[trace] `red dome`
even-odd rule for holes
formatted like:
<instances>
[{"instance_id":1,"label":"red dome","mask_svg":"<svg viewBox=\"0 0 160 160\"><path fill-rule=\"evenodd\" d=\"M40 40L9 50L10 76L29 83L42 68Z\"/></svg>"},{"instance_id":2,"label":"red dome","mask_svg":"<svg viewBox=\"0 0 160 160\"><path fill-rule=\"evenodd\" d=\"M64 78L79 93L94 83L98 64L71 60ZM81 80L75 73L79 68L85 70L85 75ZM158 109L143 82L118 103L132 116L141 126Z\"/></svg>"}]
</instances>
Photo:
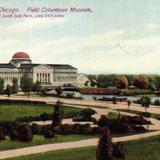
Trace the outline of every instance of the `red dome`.
<instances>
[{"instance_id":1,"label":"red dome","mask_svg":"<svg viewBox=\"0 0 160 160\"><path fill-rule=\"evenodd\" d=\"M27 53L23 52L19 52L15 53L12 57L14 59L18 58L19 59L30 59L30 57Z\"/></svg>"}]
</instances>

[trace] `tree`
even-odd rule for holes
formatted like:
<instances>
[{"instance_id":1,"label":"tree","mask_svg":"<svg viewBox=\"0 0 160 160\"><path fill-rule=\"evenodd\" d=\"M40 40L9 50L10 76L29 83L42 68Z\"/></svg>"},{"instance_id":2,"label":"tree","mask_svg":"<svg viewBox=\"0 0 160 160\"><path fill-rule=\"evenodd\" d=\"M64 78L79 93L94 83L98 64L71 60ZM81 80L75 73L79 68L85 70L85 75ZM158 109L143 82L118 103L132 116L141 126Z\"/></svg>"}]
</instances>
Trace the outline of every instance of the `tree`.
<instances>
[{"instance_id":1,"label":"tree","mask_svg":"<svg viewBox=\"0 0 160 160\"><path fill-rule=\"evenodd\" d=\"M9 98L12 93L12 86L9 85L9 83L6 87L5 92L8 96Z\"/></svg>"},{"instance_id":2,"label":"tree","mask_svg":"<svg viewBox=\"0 0 160 160\"><path fill-rule=\"evenodd\" d=\"M87 87L89 86L89 81L87 81L83 84Z\"/></svg>"},{"instance_id":3,"label":"tree","mask_svg":"<svg viewBox=\"0 0 160 160\"><path fill-rule=\"evenodd\" d=\"M139 75L140 76L136 76L134 79L134 83L133 81L135 87L139 88L140 89L147 89L149 84L149 80L148 80L147 76Z\"/></svg>"},{"instance_id":4,"label":"tree","mask_svg":"<svg viewBox=\"0 0 160 160\"><path fill-rule=\"evenodd\" d=\"M113 151L112 140L111 138L109 129L106 127L104 129L103 127L102 135L100 139L99 140L98 147L96 153L96 160L112 160L114 159L112 153Z\"/></svg>"},{"instance_id":5,"label":"tree","mask_svg":"<svg viewBox=\"0 0 160 160\"><path fill-rule=\"evenodd\" d=\"M91 87L95 87L97 84L96 80L91 80L90 83Z\"/></svg>"},{"instance_id":6,"label":"tree","mask_svg":"<svg viewBox=\"0 0 160 160\"><path fill-rule=\"evenodd\" d=\"M151 99L147 96L143 96L143 98L142 96L140 100L142 107L146 108L145 109L145 112L147 112L147 108L149 108L151 101Z\"/></svg>"},{"instance_id":7,"label":"tree","mask_svg":"<svg viewBox=\"0 0 160 160\"><path fill-rule=\"evenodd\" d=\"M31 78L27 75L24 75L21 80L20 86L22 91L26 94L24 95L28 95L29 98L30 91L31 91L33 86L33 82Z\"/></svg>"},{"instance_id":8,"label":"tree","mask_svg":"<svg viewBox=\"0 0 160 160\"><path fill-rule=\"evenodd\" d=\"M40 92L42 87L41 86L41 82L37 81L33 84L33 91L39 93Z\"/></svg>"},{"instance_id":9,"label":"tree","mask_svg":"<svg viewBox=\"0 0 160 160\"><path fill-rule=\"evenodd\" d=\"M18 79L17 78L13 78L12 83L13 83L12 87L12 91L13 93L17 93L18 91Z\"/></svg>"},{"instance_id":10,"label":"tree","mask_svg":"<svg viewBox=\"0 0 160 160\"><path fill-rule=\"evenodd\" d=\"M100 87L105 88L111 86L116 86L116 75L111 75L113 74L109 75L99 75L97 81L97 86Z\"/></svg>"},{"instance_id":11,"label":"tree","mask_svg":"<svg viewBox=\"0 0 160 160\"><path fill-rule=\"evenodd\" d=\"M57 94L57 96L60 96L62 93L62 88L60 86L55 89L55 90Z\"/></svg>"},{"instance_id":12,"label":"tree","mask_svg":"<svg viewBox=\"0 0 160 160\"><path fill-rule=\"evenodd\" d=\"M118 78L116 82L116 84L117 88L121 89L125 89L128 88L128 79L124 76L122 76Z\"/></svg>"},{"instance_id":13,"label":"tree","mask_svg":"<svg viewBox=\"0 0 160 160\"><path fill-rule=\"evenodd\" d=\"M52 121L52 127L55 127L61 125L63 113L62 106L62 102L61 101L57 101L55 107L54 105L54 109Z\"/></svg>"},{"instance_id":14,"label":"tree","mask_svg":"<svg viewBox=\"0 0 160 160\"><path fill-rule=\"evenodd\" d=\"M130 109L131 103L132 103L131 100L127 100L128 109Z\"/></svg>"},{"instance_id":15,"label":"tree","mask_svg":"<svg viewBox=\"0 0 160 160\"><path fill-rule=\"evenodd\" d=\"M153 81L153 85L154 84L156 89L159 90L160 90L160 76L156 76Z\"/></svg>"},{"instance_id":16,"label":"tree","mask_svg":"<svg viewBox=\"0 0 160 160\"><path fill-rule=\"evenodd\" d=\"M99 140L97 149L96 154L96 160L114 160L115 158L118 159L125 159L125 154L124 150L123 145L122 145L119 143L114 144L112 143L112 139L110 134L110 130L106 127L104 126L106 125L102 125L100 126L102 133L102 135ZM103 123L107 125L107 122Z\"/></svg>"},{"instance_id":17,"label":"tree","mask_svg":"<svg viewBox=\"0 0 160 160\"><path fill-rule=\"evenodd\" d=\"M0 94L3 94L4 90L4 80L2 79L0 79Z\"/></svg>"}]
</instances>

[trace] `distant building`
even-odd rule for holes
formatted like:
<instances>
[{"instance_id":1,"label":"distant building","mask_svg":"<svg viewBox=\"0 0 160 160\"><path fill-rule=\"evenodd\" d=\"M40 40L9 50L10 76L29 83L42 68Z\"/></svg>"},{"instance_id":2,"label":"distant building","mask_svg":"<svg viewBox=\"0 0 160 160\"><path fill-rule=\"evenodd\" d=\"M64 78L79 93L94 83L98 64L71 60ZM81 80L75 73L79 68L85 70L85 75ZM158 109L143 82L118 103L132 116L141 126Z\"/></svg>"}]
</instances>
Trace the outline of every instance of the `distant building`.
<instances>
[{"instance_id":1,"label":"distant building","mask_svg":"<svg viewBox=\"0 0 160 160\"><path fill-rule=\"evenodd\" d=\"M12 85L12 82L13 78L17 78L19 84L22 77L26 74L33 79L33 82L40 81L38 82L42 82L43 85L48 86L61 86L70 84L71 85L78 86L79 84L77 83L82 83L80 79L79 81L79 76L77 72L77 68L67 64L34 64L27 53L22 52L18 52L14 54L10 62L8 63L0 63L0 79L3 79L6 87L7 84Z\"/></svg>"}]
</instances>

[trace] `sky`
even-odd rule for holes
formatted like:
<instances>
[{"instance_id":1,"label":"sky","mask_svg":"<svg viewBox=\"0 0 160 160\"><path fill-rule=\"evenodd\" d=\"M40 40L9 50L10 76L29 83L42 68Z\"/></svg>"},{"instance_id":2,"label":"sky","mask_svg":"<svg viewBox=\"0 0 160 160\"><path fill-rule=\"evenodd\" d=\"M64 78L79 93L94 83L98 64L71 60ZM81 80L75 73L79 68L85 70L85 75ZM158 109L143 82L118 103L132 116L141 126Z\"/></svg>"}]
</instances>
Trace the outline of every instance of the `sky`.
<instances>
[{"instance_id":1,"label":"sky","mask_svg":"<svg viewBox=\"0 0 160 160\"><path fill-rule=\"evenodd\" d=\"M126 74L139 74L143 73L160 74L160 0L76 0L13 0L0 0L0 7L7 8L18 8L20 13L24 13L28 7L69 8L73 7L80 8L91 8L93 13L65 13L63 18L0 18L0 63L8 63L15 52L22 51L28 53L34 63L70 64L77 68L79 73L96 74L109 74L113 73Z\"/></svg>"}]
</instances>

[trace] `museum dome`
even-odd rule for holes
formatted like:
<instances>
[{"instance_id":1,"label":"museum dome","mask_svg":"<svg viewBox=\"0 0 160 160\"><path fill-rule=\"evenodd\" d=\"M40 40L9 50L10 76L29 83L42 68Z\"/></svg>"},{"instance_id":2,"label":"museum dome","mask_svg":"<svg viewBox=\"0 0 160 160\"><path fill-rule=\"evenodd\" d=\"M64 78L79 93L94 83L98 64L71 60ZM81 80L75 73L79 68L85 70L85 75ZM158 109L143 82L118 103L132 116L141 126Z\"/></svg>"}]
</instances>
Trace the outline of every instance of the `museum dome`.
<instances>
[{"instance_id":1,"label":"museum dome","mask_svg":"<svg viewBox=\"0 0 160 160\"><path fill-rule=\"evenodd\" d=\"M12 59L30 59L30 57L27 53L23 52L19 52L15 53L12 57Z\"/></svg>"}]
</instances>

